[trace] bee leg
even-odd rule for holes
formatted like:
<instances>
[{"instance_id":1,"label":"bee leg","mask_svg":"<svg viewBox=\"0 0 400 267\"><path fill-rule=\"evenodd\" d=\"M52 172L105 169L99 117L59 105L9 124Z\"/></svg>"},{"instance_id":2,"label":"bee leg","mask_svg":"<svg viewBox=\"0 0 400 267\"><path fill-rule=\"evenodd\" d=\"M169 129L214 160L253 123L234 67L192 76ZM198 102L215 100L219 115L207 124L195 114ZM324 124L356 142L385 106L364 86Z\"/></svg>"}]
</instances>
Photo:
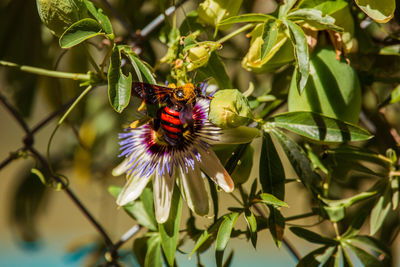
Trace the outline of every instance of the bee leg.
<instances>
[{"instance_id":1,"label":"bee leg","mask_svg":"<svg viewBox=\"0 0 400 267\"><path fill-rule=\"evenodd\" d=\"M142 111L146 109L146 103L144 99L141 104L137 110L140 111Z\"/></svg>"}]
</instances>

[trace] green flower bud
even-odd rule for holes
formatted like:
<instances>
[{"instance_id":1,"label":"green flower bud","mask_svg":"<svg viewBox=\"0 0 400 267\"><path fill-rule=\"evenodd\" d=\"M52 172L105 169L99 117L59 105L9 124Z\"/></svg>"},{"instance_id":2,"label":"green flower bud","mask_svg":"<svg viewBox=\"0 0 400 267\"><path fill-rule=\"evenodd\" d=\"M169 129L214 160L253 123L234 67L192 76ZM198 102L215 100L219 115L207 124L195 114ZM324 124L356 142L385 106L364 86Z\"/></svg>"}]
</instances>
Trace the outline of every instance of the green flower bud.
<instances>
[{"instance_id":1,"label":"green flower bud","mask_svg":"<svg viewBox=\"0 0 400 267\"><path fill-rule=\"evenodd\" d=\"M218 23L224 19L238 14L240 7L242 3L242 0L206 0L199 5L198 12L198 16L200 21L205 24L213 26L217 26ZM230 28L225 26L221 29Z\"/></svg>"},{"instance_id":2,"label":"green flower bud","mask_svg":"<svg viewBox=\"0 0 400 267\"><path fill-rule=\"evenodd\" d=\"M234 128L239 126L247 124L253 118L252 114L247 98L242 95L237 89L227 89L216 92L210 104L209 120L214 124L224 129L230 128Z\"/></svg>"},{"instance_id":3,"label":"green flower bud","mask_svg":"<svg viewBox=\"0 0 400 267\"><path fill-rule=\"evenodd\" d=\"M40 17L42 21L51 32L58 37L71 25L77 21L87 16L87 10L82 0L36 0L38 12Z\"/></svg>"},{"instance_id":4,"label":"green flower bud","mask_svg":"<svg viewBox=\"0 0 400 267\"><path fill-rule=\"evenodd\" d=\"M211 54L213 51L221 47L221 44L212 42L206 42L208 43L204 44L190 48L188 51L187 55L186 60L189 64L187 66L187 70L190 71L194 70L207 64Z\"/></svg>"},{"instance_id":5,"label":"green flower bud","mask_svg":"<svg viewBox=\"0 0 400 267\"><path fill-rule=\"evenodd\" d=\"M265 38L266 33L264 32L270 30L263 24L258 24L251 33L251 37L250 48L245 56L242 61L242 66L246 69L250 71L258 72L269 71L273 71L294 60L293 47L290 41L288 32L282 31L279 27L276 37L275 41L271 46L269 51L265 51L266 47L264 43L266 39Z\"/></svg>"}]
</instances>

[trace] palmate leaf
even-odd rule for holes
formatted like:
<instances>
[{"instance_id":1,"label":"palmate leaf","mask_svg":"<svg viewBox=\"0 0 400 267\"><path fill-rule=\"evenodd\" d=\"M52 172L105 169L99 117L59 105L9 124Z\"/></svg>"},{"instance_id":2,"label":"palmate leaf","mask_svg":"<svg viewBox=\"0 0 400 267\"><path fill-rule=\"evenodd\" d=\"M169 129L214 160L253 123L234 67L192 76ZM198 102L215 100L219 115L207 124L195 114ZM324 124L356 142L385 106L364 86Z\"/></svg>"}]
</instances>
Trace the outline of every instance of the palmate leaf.
<instances>
[{"instance_id":1,"label":"palmate leaf","mask_svg":"<svg viewBox=\"0 0 400 267\"><path fill-rule=\"evenodd\" d=\"M65 49L70 48L79 44L86 40L96 36L103 35L102 30L102 26L95 20L89 18L85 18L76 22L69 27L61 36L59 40L60 47Z\"/></svg>"},{"instance_id":2,"label":"palmate leaf","mask_svg":"<svg viewBox=\"0 0 400 267\"><path fill-rule=\"evenodd\" d=\"M157 83L154 77L153 71L150 66L149 66L143 61L139 58L137 54L133 52L130 46L122 45L121 44L118 48L122 54L123 54L128 57L131 63L140 82L144 82L152 84L156 84ZM143 80L142 75L142 73L144 78Z\"/></svg>"},{"instance_id":3,"label":"palmate leaf","mask_svg":"<svg viewBox=\"0 0 400 267\"><path fill-rule=\"evenodd\" d=\"M130 73L127 77L122 73L121 66L121 55L118 47L114 47L111 55L109 68L108 75L108 91L109 99L110 103L114 109L116 111L120 113L126 108L129 103L131 95L132 77Z\"/></svg>"},{"instance_id":4,"label":"palmate leaf","mask_svg":"<svg viewBox=\"0 0 400 267\"><path fill-rule=\"evenodd\" d=\"M366 235L357 235L352 237L348 238L346 242L353 244L354 243L366 246L367 247L378 253L382 253L387 255L391 255L390 250L387 246L387 245L376 239L370 236Z\"/></svg>"},{"instance_id":5,"label":"palmate leaf","mask_svg":"<svg viewBox=\"0 0 400 267\"><path fill-rule=\"evenodd\" d=\"M268 121L269 126L282 128L321 143L336 143L350 141L362 141L367 140L373 137L369 132L355 125L336 119L312 112L298 111L300 112L292 112L284 113L271 117Z\"/></svg>"},{"instance_id":6,"label":"palmate leaf","mask_svg":"<svg viewBox=\"0 0 400 267\"><path fill-rule=\"evenodd\" d=\"M373 267L379 267L383 266L381 262L376 258L364 250L360 248L355 246L348 242L342 242L343 246L348 248L352 251L354 252L354 253L357 257L362 262L364 266Z\"/></svg>"},{"instance_id":7,"label":"palmate leaf","mask_svg":"<svg viewBox=\"0 0 400 267\"><path fill-rule=\"evenodd\" d=\"M293 233L299 237L304 239L312 243L322 244L330 246L334 246L339 244L339 241L338 241L334 239L322 236L316 233L306 229L299 227L290 227L290 229Z\"/></svg>"}]
</instances>

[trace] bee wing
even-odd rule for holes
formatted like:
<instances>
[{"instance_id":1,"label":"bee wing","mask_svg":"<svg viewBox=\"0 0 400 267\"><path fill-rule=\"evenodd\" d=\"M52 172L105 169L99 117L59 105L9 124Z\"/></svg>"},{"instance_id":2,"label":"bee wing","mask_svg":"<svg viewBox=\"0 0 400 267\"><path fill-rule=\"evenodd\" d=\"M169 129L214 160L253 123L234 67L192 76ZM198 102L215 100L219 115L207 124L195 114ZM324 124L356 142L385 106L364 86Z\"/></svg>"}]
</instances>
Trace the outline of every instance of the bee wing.
<instances>
[{"instance_id":1,"label":"bee wing","mask_svg":"<svg viewBox=\"0 0 400 267\"><path fill-rule=\"evenodd\" d=\"M132 85L132 92L138 97L144 100L146 103L151 104L164 103L168 98L172 91L172 88L156 85L146 83L138 82L133 82Z\"/></svg>"}]
</instances>

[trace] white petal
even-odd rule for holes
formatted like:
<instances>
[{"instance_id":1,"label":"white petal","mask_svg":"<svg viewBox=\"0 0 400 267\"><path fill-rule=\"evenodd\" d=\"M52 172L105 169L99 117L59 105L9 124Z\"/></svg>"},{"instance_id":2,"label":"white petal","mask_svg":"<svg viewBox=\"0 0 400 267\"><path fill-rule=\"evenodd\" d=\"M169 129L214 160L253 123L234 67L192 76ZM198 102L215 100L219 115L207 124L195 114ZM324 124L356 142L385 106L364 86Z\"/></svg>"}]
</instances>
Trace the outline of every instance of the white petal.
<instances>
[{"instance_id":1,"label":"white petal","mask_svg":"<svg viewBox=\"0 0 400 267\"><path fill-rule=\"evenodd\" d=\"M171 201L173 193L174 187L175 175L170 176L167 171L162 177L156 172L153 178L153 191L155 211L156 219L158 223L163 223L168 220L171 205Z\"/></svg>"},{"instance_id":2,"label":"white petal","mask_svg":"<svg viewBox=\"0 0 400 267\"><path fill-rule=\"evenodd\" d=\"M203 178L201 176L201 172L198 166L195 164L194 169L188 168L188 173L180 168L179 179L179 183L181 192L189 207L193 211L197 214L202 215L208 214L209 210L209 204L207 191L206 191Z\"/></svg>"},{"instance_id":3,"label":"white petal","mask_svg":"<svg viewBox=\"0 0 400 267\"><path fill-rule=\"evenodd\" d=\"M200 149L199 151L201 155L201 161L200 166L202 171L208 175L212 180L226 192L232 192L234 188L234 184L232 179L225 169L216 155L212 150L206 151Z\"/></svg>"},{"instance_id":4,"label":"white petal","mask_svg":"<svg viewBox=\"0 0 400 267\"><path fill-rule=\"evenodd\" d=\"M131 158L132 156L125 158L119 165L112 170L112 175L114 176L118 176L123 174L128 170L131 165L132 164L128 164L131 162Z\"/></svg>"},{"instance_id":5,"label":"white petal","mask_svg":"<svg viewBox=\"0 0 400 267\"><path fill-rule=\"evenodd\" d=\"M260 136L260 130L255 128L243 126L239 127L230 129L225 129L221 131L221 135L219 136L218 141L212 141L208 143L215 144L238 144L249 143L255 138Z\"/></svg>"},{"instance_id":6,"label":"white petal","mask_svg":"<svg viewBox=\"0 0 400 267\"><path fill-rule=\"evenodd\" d=\"M116 201L119 206L122 206L128 203L137 199L141 194L149 181L151 177L152 176L145 176L136 174L136 172L133 172L127 176L127 181L124 186Z\"/></svg>"}]
</instances>

